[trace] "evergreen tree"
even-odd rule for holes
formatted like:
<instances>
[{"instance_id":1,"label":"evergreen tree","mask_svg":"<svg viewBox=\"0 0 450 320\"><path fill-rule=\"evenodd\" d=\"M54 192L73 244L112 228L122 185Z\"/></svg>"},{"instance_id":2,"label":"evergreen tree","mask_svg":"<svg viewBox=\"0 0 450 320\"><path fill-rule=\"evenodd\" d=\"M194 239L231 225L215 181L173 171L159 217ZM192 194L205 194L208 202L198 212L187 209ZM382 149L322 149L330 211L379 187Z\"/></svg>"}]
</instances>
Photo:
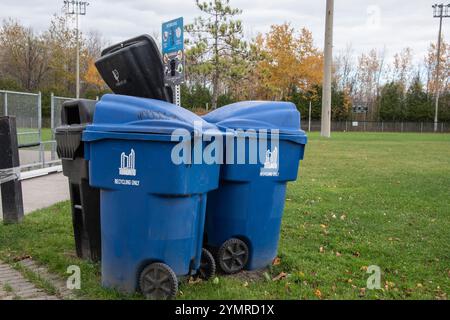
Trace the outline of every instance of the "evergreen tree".
<instances>
[{"instance_id":1,"label":"evergreen tree","mask_svg":"<svg viewBox=\"0 0 450 320\"><path fill-rule=\"evenodd\" d=\"M403 86L397 82L391 82L382 87L379 104L379 116L380 120L396 121L405 119L404 96L403 92L404 92Z\"/></svg>"},{"instance_id":2,"label":"evergreen tree","mask_svg":"<svg viewBox=\"0 0 450 320\"><path fill-rule=\"evenodd\" d=\"M433 111L433 107L432 103L428 100L419 76L416 76L410 86L406 94L405 104L407 115L407 119L413 121L424 121L433 120L434 115Z\"/></svg>"}]
</instances>

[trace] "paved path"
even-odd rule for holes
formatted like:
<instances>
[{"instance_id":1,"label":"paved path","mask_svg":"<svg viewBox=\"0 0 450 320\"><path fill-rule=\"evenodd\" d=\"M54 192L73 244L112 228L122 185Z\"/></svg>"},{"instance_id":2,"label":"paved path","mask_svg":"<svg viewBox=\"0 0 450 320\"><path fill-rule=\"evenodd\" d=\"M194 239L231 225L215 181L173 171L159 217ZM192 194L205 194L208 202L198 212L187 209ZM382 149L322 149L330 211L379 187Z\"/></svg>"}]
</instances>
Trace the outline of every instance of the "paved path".
<instances>
[{"instance_id":1,"label":"paved path","mask_svg":"<svg viewBox=\"0 0 450 320\"><path fill-rule=\"evenodd\" d=\"M68 181L66 177L61 173L52 173L45 176L24 180L22 182L22 188L24 207L25 215L36 210L48 207L56 203L68 200L70 199ZM2 215L0 213L0 221L2 219ZM0 202L0 212L2 212Z\"/></svg>"},{"instance_id":2,"label":"paved path","mask_svg":"<svg viewBox=\"0 0 450 320\"><path fill-rule=\"evenodd\" d=\"M33 284L25 278L23 277L21 273L17 271L8 265L0 262L0 300L14 300L18 299L23 300L56 300L60 299L56 296L47 294L44 290L38 288Z\"/></svg>"},{"instance_id":3,"label":"paved path","mask_svg":"<svg viewBox=\"0 0 450 320\"><path fill-rule=\"evenodd\" d=\"M56 203L70 199L68 183L67 178L61 173L53 173L45 176L24 180L22 182L22 188L25 214L29 213L36 210L48 207Z\"/></svg>"}]
</instances>

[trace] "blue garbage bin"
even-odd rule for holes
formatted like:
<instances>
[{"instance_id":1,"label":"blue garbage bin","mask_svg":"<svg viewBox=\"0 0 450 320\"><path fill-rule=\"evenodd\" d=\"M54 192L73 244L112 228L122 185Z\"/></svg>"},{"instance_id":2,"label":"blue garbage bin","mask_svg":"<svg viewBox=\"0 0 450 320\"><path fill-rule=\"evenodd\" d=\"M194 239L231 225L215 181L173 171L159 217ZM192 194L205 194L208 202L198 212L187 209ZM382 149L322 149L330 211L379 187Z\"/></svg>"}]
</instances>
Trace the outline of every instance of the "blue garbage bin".
<instances>
[{"instance_id":1,"label":"blue garbage bin","mask_svg":"<svg viewBox=\"0 0 450 320\"><path fill-rule=\"evenodd\" d=\"M279 102L241 102L220 108L204 116L203 119L218 126L222 131L229 131L225 146L225 163L221 169L219 189L209 192L208 198L205 229L207 246L216 252L216 262L225 273L235 273L244 268L251 270L263 268L269 265L277 255L278 242L285 200L287 182L297 180L299 161L303 159L307 138L300 126L300 114L293 103ZM267 136L263 135L267 129ZM278 144L276 137L278 133Z\"/></svg>"},{"instance_id":2,"label":"blue garbage bin","mask_svg":"<svg viewBox=\"0 0 450 320\"><path fill-rule=\"evenodd\" d=\"M216 128L189 111L166 102L149 99L117 95L105 95L97 104L93 124L88 126L83 133L86 157L89 161L90 185L100 189L102 256L102 283L104 287L117 289L131 294L138 289L150 298L172 298L177 292L177 276L192 275L200 272L204 277L212 276L215 270L214 260L210 254L202 248L207 192L217 188L220 168L218 164L173 162L174 149L182 140L188 151L194 149L194 142L200 143L202 148L211 142L203 142L195 125L200 124L203 131L212 131ZM180 129L178 139L173 139L172 133Z\"/></svg>"}]
</instances>

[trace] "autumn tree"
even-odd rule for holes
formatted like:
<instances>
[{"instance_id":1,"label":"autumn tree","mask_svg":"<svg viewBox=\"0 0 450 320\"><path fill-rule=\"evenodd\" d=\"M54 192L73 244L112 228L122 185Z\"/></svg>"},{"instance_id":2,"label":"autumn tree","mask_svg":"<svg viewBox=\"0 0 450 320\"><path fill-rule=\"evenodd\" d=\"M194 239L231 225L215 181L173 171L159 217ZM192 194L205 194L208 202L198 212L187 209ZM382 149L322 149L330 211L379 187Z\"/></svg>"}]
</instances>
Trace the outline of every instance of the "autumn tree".
<instances>
[{"instance_id":1,"label":"autumn tree","mask_svg":"<svg viewBox=\"0 0 450 320\"><path fill-rule=\"evenodd\" d=\"M400 53L396 53L394 56L392 75L392 80L401 84L404 88L404 90L407 90L409 82L412 81L413 66L412 63L412 49L407 47L403 49Z\"/></svg>"},{"instance_id":2,"label":"autumn tree","mask_svg":"<svg viewBox=\"0 0 450 320\"><path fill-rule=\"evenodd\" d=\"M0 32L0 46L2 49L0 52L0 59L2 66L2 72L4 77L16 79L24 90L33 91L40 87L44 78L49 71L48 59L49 55L49 49L43 38L35 34L31 28L26 28L17 21L9 19L3 22Z\"/></svg>"},{"instance_id":3,"label":"autumn tree","mask_svg":"<svg viewBox=\"0 0 450 320\"><path fill-rule=\"evenodd\" d=\"M352 47L349 43L344 50L338 53L334 62L333 81L338 90L345 91L349 94L352 95L355 89L356 81L356 76L355 63L353 55L353 51Z\"/></svg>"},{"instance_id":4,"label":"autumn tree","mask_svg":"<svg viewBox=\"0 0 450 320\"><path fill-rule=\"evenodd\" d=\"M441 44L440 69L438 82L436 82L437 74L437 46L435 43L431 43L429 47L427 55L425 58L425 62L427 82L426 89L427 87L427 93L431 95L435 94L437 87L442 91L450 91L450 45L443 40Z\"/></svg>"},{"instance_id":5,"label":"autumn tree","mask_svg":"<svg viewBox=\"0 0 450 320\"><path fill-rule=\"evenodd\" d=\"M379 101L380 90L380 86L384 69L385 50L379 51L372 49L367 54L363 53L359 56L356 76L357 80L357 86L353 97L354 101L354 104L361 104L368 107L370 117L375 118L378 113L379 105L376 101Z\"/></svg>"},{"instance_id":6,"label":"autumn tree","mask_svg":"<svg viewBox=\"0 0 450 320\"><path fill-rule=\"evenodd\" d=\"M259 39L262 50L261 54L263 58L259 63L257 67L261 89L262 98L278 100L288 99L294 91L299 90L305 92L314 88L314 86L320 83L322 78L323 62L322 52L313 45L313 40L311 32L304 28L297 34L290 24L286 23L281 25L273 25L270 31L265 37Z\"/></svg>"}]
</instances>

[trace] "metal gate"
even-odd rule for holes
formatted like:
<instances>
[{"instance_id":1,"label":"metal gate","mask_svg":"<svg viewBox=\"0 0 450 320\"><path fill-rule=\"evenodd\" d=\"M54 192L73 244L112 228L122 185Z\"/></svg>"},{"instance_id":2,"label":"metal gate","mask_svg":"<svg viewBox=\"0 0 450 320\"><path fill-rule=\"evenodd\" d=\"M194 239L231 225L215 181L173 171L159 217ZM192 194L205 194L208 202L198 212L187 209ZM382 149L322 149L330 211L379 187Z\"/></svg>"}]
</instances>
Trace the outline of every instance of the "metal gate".
<instances>
[{"instance_id":1,"label":"metal gate","mask_svg":"<svg viewBox=\"0 0 450 320\"><path fill-rule=\"evenodd\" d=\"M30 93L0 90L0 114L7 116L15 116L16 118L18 140L19 148L21 178L30 176L35 169L41 169L49 166L50 157L46 153L46 148L44 143L42 143L42 98L41 93Z\"/></svg>"}]
</instances>

